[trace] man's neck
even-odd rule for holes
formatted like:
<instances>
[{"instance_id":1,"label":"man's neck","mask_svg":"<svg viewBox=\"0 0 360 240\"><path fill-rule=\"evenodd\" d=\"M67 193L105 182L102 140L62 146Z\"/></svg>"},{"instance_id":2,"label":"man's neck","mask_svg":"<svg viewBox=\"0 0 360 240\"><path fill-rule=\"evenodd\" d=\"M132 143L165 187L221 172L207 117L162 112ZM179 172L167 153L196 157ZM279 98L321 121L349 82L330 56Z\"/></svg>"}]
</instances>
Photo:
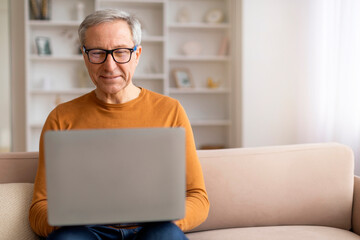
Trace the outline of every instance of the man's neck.
<instances>
[{"instance_id":1,"label":"man's neck","mask_svg":"<svg viewBox=\"0 0 360 240\"><path fill-rule=\"evenodd\" d=\"M137 98L139 95L141 91L141 89L132 84L130 84L124 89L120 91L115 94L105 94L97 89L95 89L96 97L103 102L110 104L122 104L130 101Z\"/></svg>"}]
</instances>

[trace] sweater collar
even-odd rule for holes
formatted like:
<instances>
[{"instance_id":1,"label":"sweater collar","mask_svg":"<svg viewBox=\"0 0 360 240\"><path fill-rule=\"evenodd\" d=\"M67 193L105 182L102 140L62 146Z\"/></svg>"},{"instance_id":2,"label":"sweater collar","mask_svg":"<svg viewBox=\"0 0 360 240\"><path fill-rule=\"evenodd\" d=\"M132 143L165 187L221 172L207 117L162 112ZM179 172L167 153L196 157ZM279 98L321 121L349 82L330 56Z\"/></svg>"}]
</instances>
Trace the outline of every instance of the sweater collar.
<instances>
[{"instance_id":1,"label":"sweater collar","mask_svg":"<svg viewBox=\"0 0 360 240\"><path fill-rule=\"evenodd\" d=\"M125 103L119 104L112 104L106 103L97 98L96 95L95 90L93 90L90 94L91 98L95 103L101 107L108 109L112 109L121 108L130 107L134 105L140 101L144 96L146 92L146 89L139 87L141 89L140 93L138 97L132 100Z\"/></svg>"}]
</instances>

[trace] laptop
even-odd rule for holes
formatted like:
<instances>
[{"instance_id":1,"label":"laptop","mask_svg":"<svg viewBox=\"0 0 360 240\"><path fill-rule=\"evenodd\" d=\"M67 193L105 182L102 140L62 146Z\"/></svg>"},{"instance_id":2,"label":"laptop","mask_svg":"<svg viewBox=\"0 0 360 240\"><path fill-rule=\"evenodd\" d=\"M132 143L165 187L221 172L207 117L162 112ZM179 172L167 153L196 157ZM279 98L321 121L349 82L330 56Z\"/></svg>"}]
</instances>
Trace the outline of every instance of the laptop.
<instances>
[{"instance_id":1,"label":"laptop","mask_svg":"<svg viewBox=\"0 0 360 240\"><path fill-rule=\"evenodd\" d=\"M185 170L185 130L181 128L133 128L131 129L105 129L54 131L46 131L44 138L44 148L46 172L46 180L48 196L48 220L50 225L57 226L103 224L130 224L163 221L170 221L184 218L185 212L185 193L186 189Z\"/></svg>"}]
</instances>

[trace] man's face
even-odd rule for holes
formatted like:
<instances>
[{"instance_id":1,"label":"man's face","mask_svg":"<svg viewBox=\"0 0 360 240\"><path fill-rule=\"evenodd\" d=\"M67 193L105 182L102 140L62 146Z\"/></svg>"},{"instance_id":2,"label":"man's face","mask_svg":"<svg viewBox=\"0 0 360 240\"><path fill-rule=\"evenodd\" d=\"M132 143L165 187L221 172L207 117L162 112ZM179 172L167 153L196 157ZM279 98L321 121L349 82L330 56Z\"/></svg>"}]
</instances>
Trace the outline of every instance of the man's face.
<instances>
[{"instance_id":1,"label":"man's face","mask_svg":"<svg viewBox=\"0 0 360 240\"><path fill-rule=\"evenodd\" d=\"M115 95L119 93L121 94L126 92L126 87L132 82L132 78L139 60L141 52L141 47L139 46L137 51L132 53L131 59L128 63L120 64L115 62L110 54L107 57L106 61L101 64L96 64L90 63L86 54L83 54L85 63L91 78L96 87L97 94L100 94L104 96ZM101 49L110 50L118 48L133 48L134 44L132 40L132 34L129 26L125 21L119 20L117 21L104 23L91 27L86 31L85 38L85 49L92 49L96 48Z\"/></svg>"}]
</instances>

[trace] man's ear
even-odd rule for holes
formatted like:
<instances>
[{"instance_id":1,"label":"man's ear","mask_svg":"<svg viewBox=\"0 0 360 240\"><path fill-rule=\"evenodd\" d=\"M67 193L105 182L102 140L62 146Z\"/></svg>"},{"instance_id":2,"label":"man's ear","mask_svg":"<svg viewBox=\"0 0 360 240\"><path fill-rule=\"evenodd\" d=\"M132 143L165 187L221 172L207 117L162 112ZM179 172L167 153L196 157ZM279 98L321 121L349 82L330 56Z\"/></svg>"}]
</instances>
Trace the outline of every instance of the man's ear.
<instances>
[{"instance_id":1,"label":"man's ear","mask_svg":"<svg viewBox=\"0 0 360 240\"><path fill-rule=\"evenodd\" d=\"M136 52L135 53L136 59L136 63L140 62L139 61L142 50L142 46L140 44L137 48Z\"/></svg>"}]
</instances>

